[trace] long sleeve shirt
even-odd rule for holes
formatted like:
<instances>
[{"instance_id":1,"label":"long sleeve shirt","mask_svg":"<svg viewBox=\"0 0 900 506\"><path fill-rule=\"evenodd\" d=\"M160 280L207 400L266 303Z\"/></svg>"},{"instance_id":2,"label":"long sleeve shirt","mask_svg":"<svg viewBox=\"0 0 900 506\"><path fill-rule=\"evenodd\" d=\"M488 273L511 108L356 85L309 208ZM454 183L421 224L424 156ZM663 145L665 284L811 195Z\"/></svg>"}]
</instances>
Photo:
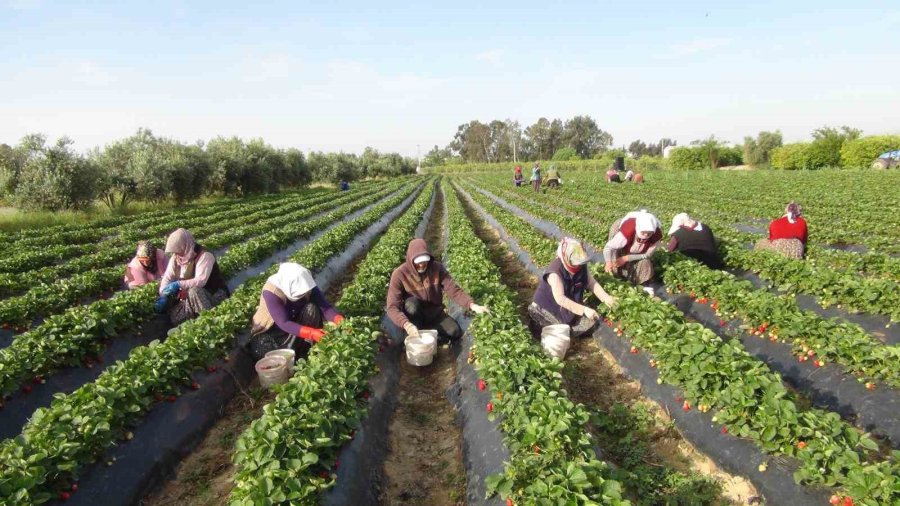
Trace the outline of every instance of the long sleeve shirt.
<instances>
[{"instance_id":1,"label":"long sleeve shirt","mask_svg":"<svg viewBox=\"0 0 900 506\"><path fill-rule=\"evenodd\" d=\"M156 250L156 270L152 272L147 270L141 263L139 259L135 257L127 264L124 281L129 289L133 289L159 280L163 275L167 267L167 258L164 252L160 250Z\"/></svg>"},{"instance_id":2,"label":"long sleeve shirt","mask_svg":"<svg viewBox=\"0 0 900 506\"><path fill-rule=\"evenodd\" d=\"M267 290L262 291L262 297L271 316L276 326L281 330L295 336L299 336L302 325L296 321L306 305L310 303L314 304L322 310L324 319L333 322L339 313L325 298L320 289L317 287L312 290L309 300L288 301L282 302L277 295Z\"/></svg>"},{"instance_id":3,"label":"long sleeve shirt","mask_svg":"<svg viewBox=\"0 0 900 506\"><path fill-rule=\"evenodd\" d=\"M215 258L213 254L205 250L196 260L194 275L192 279L179 280L187 266L180 266L174 258L169 263L161 280L158 293L162 294L163 289L172 282L179 281L181 289L187 289L195 287L205 287L215 263Z\"/></svg>"},{"instance_id":4,"label":"long sleeve shirt","mask_svg":"<svg viewBox=\"0 0 900 506\"><path fill-rule=\"evenodd\" d=\"M617 256L616 252L624 248L628 244L628 240L622 232L617 232L612 239L607 242L603 250L604 258L606 262L611 262L615 260ZM656 242L644 253L639 253L643 245L636 240L632 244L630 250L625 252L628 256L630 261L637 261L650 258L659 246L661 242Z\"/></svg>"},{"instance_id":5,"label":"long sleeve shirt","mask_svg":"<svg viewBox=\"0 0 900 506\"><path fill-rule=\"evenodd\" d=\"M801 217L797 217L794 223L790 223L787 217L784 216L770 223L769 230L769 240L786 239L799 239L805 246L808 238L808 229L806 221Z\"/></svg>"}]
</instances>

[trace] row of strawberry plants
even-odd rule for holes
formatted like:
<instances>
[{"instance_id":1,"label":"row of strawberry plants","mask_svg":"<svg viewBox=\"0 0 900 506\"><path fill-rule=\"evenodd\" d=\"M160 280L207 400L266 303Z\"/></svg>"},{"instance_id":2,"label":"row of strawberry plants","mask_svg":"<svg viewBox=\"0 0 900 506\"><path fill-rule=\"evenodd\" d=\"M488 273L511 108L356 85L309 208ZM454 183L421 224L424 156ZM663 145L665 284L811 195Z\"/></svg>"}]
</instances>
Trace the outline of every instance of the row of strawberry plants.
<instances>
[{"instance_id":1,"label":"row of strawberry plants","mask_svg":"<svg viewBox=\"0 0 900 506\"><path fill-rule=\"evenodd\" d=\"M157 296L157 286L152 284L135 290L123 291L110 299L97 301L89 305L72 308L62 314L50 317L41 325L19 336L8 346L0 351L0 393L9 393L17 389L21 382L31 376L40 376L59 366L79 364L86 356L93 356L103 349L101 339L112 337L153 315L153 302ZM297 239L329 225L347 214L363 208L396 190L395 184L382 191L362 199L357 195L347 199L356 201L342 206L343 200L334 200L335 210L314 220L292 219L290 223L248 241L235 245L218 260L223 275L228 278Z\"/></svg>"},{"instance_id":2,"label":"row of strawberry plants","mask_svg":"<svg viewBox=\"0 0 900 506\"><path fill-rule=\"evenodd\" d=\"M709 302L719 318L741 318L751 332L775 341L791 342L796 356L803 361L812 360L818 368L828 362L836 362L863 379L880 379L895 387L900 386L900 347L883 345L858 326L835 319L825 319L812 312L801 310L791 298L776 295L764 290L756 290L750 282L738 279L726 272L708 269L698 263L680 255L671 255L659 260L663 271L663 279L669 289L690 294L701 303Z\"/></svg>"},{"instance_id":3,"label":"row of strawberry plants","mask_svg":"<svg viewBox=\"0 0 900 506\"><path fill-rule=\"evenodd\" d=\"M86 384L70 394L56 396L50 407L37 410L19 437L0 442L0 502L14 504L41 504L50 500L62 489L69 489L81 466L93 462L119 440L126 439L129 427L136 426L153 405L167 396L173 401L183 385L192 385L191 372L212 363L231 347L236 333L245 328L258 302L259 293L268 276L275 272L277 265L272 265L267 271L244 282L220 305L181 325L165 341L134 349L128 359L112 365L92 383ZM416 188L409 185L405 190L377 205L356 219L336 226L291 257L291 261L300 261L314 268L322 267L330 255L346 245L361 231L408 197ZM316 221L319 228L335 222L341 216L330 216L327 222Z\"/></svg>"},{"instance_id":4,"label":"row of strawberry plants","mask_svg":"<svg viewBox=\"0 0 900 506\"><path fill-rule=\"evenodd\" d=\"M47 284L39 284L22 295L13 297L0 301L0 320L7 326L26 326L38 315L49 316L67 308L82 298L114 290L121 286L124 258L115 267L97 268ZM209 249L217 249L271 229L288 224L321 211L323 202L328 201L326 208L337 203L353 200L356 196L345 195L336 199L332 197L321 197L312 201L300 200L294 203L283 204L276 209L259 211L253 214L236 217L224 222L216 223L196 229L198 239ZM205 236L209 231L221 231L215 235Z\"/></svg>"},{"instance_id":5,"label":"row of strawberry plants","mask_svg":"<svg viewBox=\"0 0 900 506\"><path fill-rule=\"evenodd\" d=\"M329 329L327 337L312 349L307 360L297 364L295 374L287 384L280 387L275 399L238 439L233 460L238 469L229 501L231 505L253 505L265 502L300 504L317 504L322 492L334 483L332 469L336 468L341 447L350 440L366 412L365 394L368 380L374 369L375 346L372 333L378 326L377 315L382 313L387 284L392 268L403 262L407 244L434 195L434 184L430 183L405 213L395 221L360 263L353 282L344 291L338 306L348 318L338 327Z\"/></svg>"},{"instance_id":6,"label":"row of strawberry plants","mask_svg":"<svg viewBox=\"0 0 900 506\"><path fill-rule=\"evenodd\" d=\"M97 242L85 245L65 245L77 252L67 256L52 252L59 246L53 246L46 250L38 249L32 246L19 255L6 261L27 259L31 263L31 267L0 273L0 294L5 294L37 284L50 282L64 276L80 273L91 268L109 265L114 261L120 262L133 252L136 241L142 239L155 238L170 231L173 223L181 223L186 228L208 223L226 223L233 219L266 209L274 209L297 202L315 199L316 194L307 197L299 196L290 199L283 195L278 199L255 200L247 203L236 203L224 209L220 206L189 210L182 212L172 212L152 225L135 227L131 225L119 227ZM319 193L318 198L328 198ZM63 260L69 260L63 263L55 263ZM38 256L40 261L34 261Z\"/></svg>"},{"instance_id":7,"label":"row of strawberry plants","mask_svg":"<svg viewBox=\"0 0 900 506\"><path fill-rule=\"evenodd\" d=\"M717 301L717 307L731 316L739 315L755 327L766 326L779 330L776 335L791 340L797 348L797 354L820 353L819 364L829 361L838 362L853 372L886 381L896 387L900 381L900 357L896 346L885 346L857 325L843 321L824 318L810 311L802 311L793 300L756 289L748 282L736 280L731 274L709 269L697 263L678 262L678 267L666 269L665 282L671 288L685 287L682 291L695 292ZM554 214L539 206L528 204L522 197L510 200L538 217L564 222L565 228L595 244L603 244L607 231L584 221ZM665 258L684 258L679 255ZM474 190L475 197L482 195ZM666 264L672 260L662 260Z\"/></svg>"},{"instance_id":8,"label":"row of strawberry plants","mask_svg":"<svg viewBox=\"0 0 900 506\"><path fill-rule=\"evenodd\" d=\"M725 431L753 440L767 453L798 458L803 466L794 474L798 482L842 487L850 496L868 501L900 498L895 490L900 466L894 459L882 460L877 443L840 420L839 415L818 410L797 408L796 400L784 386L780 377L763 363L749 355L737 340L726 342L700 324L686 323L678 308L647 297L642 291L603 275L601 267L595 273L609 291L620 300L617 308L609 312L612 321L617 321L617 334L627 333L636 345L632 352L646 351L654 358L650 363L659 369L661 380L684 390L685 410L694 406L703 411L716 410L715 420L725 426ZM508 230L519 240L518 229L529 226L524 217L518 226ZM529 242L528 236L523 234L523 242Z\"/></svg>"},{"instance_id":9,"label":"row of strawberry plants","mask_svg":"<svg viewBox=\"0 0 900 506\"><path fill-rule=\"evenodd\" d=\"M495 394L486 407L490 418L500 415L504 440L511 454L503 474L487 478L488 494L498 493L507 498L507 504L628 504L621 497L621 484L609 478L609 466L596 458L589 435L584 428L590 416L584 407L568 399L561 383L562 362L548 357L533 341L528 329L519 318L515 294L503 284L499 268L492 263L486 246L476 235L458 197L447 198L449 235L448 266L454 277L471 295L491 307L491 314L474 317L469 328L475 342L471 357L483 382L478 388L490 388Z\"/></svg>"}]
</instances>

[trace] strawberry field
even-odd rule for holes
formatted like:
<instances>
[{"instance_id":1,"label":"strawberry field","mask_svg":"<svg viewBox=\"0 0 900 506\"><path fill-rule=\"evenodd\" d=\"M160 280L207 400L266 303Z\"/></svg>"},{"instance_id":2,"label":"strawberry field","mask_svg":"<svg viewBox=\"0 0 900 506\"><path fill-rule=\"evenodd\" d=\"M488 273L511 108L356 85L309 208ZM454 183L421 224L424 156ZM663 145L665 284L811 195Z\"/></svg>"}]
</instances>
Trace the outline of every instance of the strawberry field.
<instances>
[{"instance_id":1,"label":"strawberry field","mask_svg":"<svg viewBox=\"0 0 900 506\"><path fill-rule=\"evenodd\" d=\"M181 504L748 504L900 504L900 289L900 200L888 194L900 181L895 171L849 177L846 172L705 174L649 173L645 184L607 184L600 174L586 171L563 174L564 186L539 192L512 186L507 175L473 173L361 182L349 192L315 189L5 235L0 246L0 438L0 504L160 504L153 492L185 481L191 456L213 445L204 436L222 430L224 406L255 387L253 363L243 348L262 285L280 261L296 261L313 271L321 288L340 295L332 302L348 318L298 361L291 380L274 388L262 410L229 426L223 447L228 461L204 479L218 485L206 495L185 491ZM604 326L577 344L565 362L547 356L531 333L525 313L537 275L553 259L560 236L580 237L597 258L613 220L641 207L656 213L665 226L675 213L687 212L713 228L727 269L715 272L682 255L658 253L653 260L659 274L655 296L604 275L602 262L591 265L594 276L620 303L612 310L600 305ZM427 236L457 282L491 313L477 316L449 307L466 331L461 341L439 351L452 376L442 407L455 422L440 427L415 410L419 399L399 396L410 384L437 385L435 365L413 370L403 366L402 335L382 321L388 280L413 237ZM139 238L162 243L167 232L186 227L216 256L233 294L218 306L173 329L153 309L157 286L121 291L121 274ZM810 226L810 247L805 262L749 249L791 199L801 203ZM401 457L426 475L459 468L453 479L423 480L419 490L395 486L398 419L421 420L422 441L451 441L436 451L409 451Z\"/></svg>"}]
</instances>

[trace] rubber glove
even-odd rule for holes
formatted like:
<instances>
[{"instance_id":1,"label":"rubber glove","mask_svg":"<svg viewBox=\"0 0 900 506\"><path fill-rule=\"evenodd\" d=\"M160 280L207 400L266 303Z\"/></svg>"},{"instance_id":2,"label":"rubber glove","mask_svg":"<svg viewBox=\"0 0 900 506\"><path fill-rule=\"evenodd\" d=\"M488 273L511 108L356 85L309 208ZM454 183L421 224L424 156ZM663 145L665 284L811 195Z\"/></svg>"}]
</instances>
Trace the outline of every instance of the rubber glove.
<instances>
[{"instance_id":1,"label":"rubber glove","mask_svg":"<svg viewBox=\"0 0 900 506\"><path fill-rule=\"evenodd\" d=\"M163 289L162 294L166 296L172 295L176 293L180 290L180 285L178 281L170 283Z\"/></svg>"},{"instance_id":2,"label":"rubber glove","mask_svg":"<svg viewBox=\"0 0 900 506\"><path fill-rule=\"evenodd\" d=\"M478 314L482 314L489 313L489 309L485 306L478 305L474 303L470 305L470 309L475 313Z\"/></svg>"},{"instance_id":3,"label":"rubber glove","mask_svg":"<svg viewBox=\"0 0 900 506\"><path fill-rule=\"evenodd\" d=\"M155 311L158 313L163 313L166 307L168 300L168 296L164 295L158 298L154 306Z\"/></svg>"},{"instance_id":4,"label":"rubber glove","mask_svg":"<svg viewBox=\"0 0 900 506\"><path fill-rule=\"evenodd\" d=\"M599 320L599 315L595 309L585 306L583 309L582 314L589 319L594 321Z\"/></svg>"},{"instance_id":5,"label":"rubber glove","mask_svg":"<svg viewBox=\"0 0 900 506\"><path fill-rule=\"evenodd\" d=\"M403 327L409 337L419 337L419 331L417 327L413 324L411 322L407 322Z\"/></svg>"},{"instance_id":6,"label":"rubber glove","mask_svg":"<svg viewBox=\"0 0 900 506\"><path fill-rule=\"evenodd\" d=\"M300 337L306 340L314 343L318 343L326 334L324 330L311 327L307 326L301 326L299 336Z\"/></svg>"}]
</instances>

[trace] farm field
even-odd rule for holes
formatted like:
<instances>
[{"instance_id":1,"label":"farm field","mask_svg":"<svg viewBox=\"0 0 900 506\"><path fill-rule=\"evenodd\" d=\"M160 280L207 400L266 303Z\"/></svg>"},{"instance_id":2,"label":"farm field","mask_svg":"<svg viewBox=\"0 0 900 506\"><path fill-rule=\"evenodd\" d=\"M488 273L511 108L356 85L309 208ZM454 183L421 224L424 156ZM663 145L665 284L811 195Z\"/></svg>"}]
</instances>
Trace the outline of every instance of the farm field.
<instances>
[{"instance_id":1,"label":"farm field","mask_svg":"<svg viewBox=\"0 0 900 506\"><path fill-rule=\"evenodd\" d=\"M647 172L645 184L608 184L597 171L563 172L561 188L514 187L510 173L437 174L358 183L349 192L315 189L7 234L0 240L0 504L384 504L389 505L678 504L900 505L900 197L897 171L835 171ZM619 303L614 309L599 306L604 323L594 335L574 340L565 362L546 355L530 329L526 309L542 271L553 259L561 236L578 237L598 259L613 221L641 207L657 214L666 230L673 215L685 211L714 229L726 268L717 272L679 254L656 253L655 296L605 275L601 258L590 270ZM265 279L285 260L304 264L346 319L298 361L291 380L263 394L244 345ZM388 280L414 237L424 237L462 288L491 313L476 316L448 303L466 333L459 342L439 348L434 364L417 369L405 363L402 332L383 323ZM223 303L174 328L153 310L157 285L122 291L121 276L139 238L160 242L178 226L189 229L216 257L232 293ZM791 200L801 204L811 232L805 262L749 249Z\"/></svg>"}]
</instances>

